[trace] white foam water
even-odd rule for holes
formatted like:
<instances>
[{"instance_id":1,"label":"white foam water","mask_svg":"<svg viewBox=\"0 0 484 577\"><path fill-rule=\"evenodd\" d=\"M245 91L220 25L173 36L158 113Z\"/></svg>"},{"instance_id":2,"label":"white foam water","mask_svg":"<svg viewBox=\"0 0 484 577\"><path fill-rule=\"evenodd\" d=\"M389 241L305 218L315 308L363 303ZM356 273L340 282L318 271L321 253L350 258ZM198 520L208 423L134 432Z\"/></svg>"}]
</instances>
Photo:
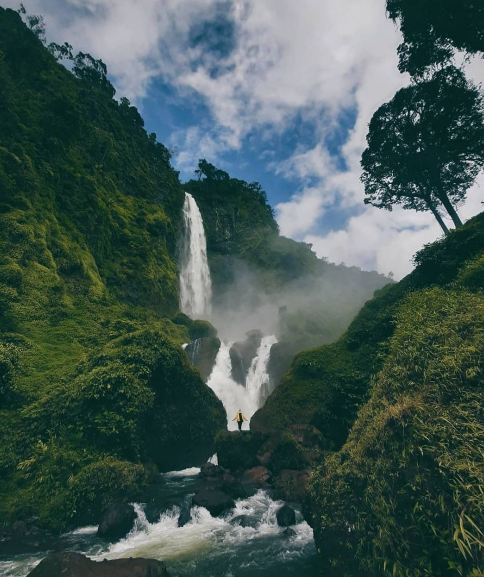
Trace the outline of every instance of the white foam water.
<instances>
[{"instance_id":1,"label":"white foam water","mask_svg":"<svg viewBox=\"0 0 484 577\"><path fill-rule=\"evenodd\" d=\"M196 318L208 318L211 312L212 287L207 255L206 238L201 214L195 199L189 193L185 193L185 199L183 209L184 237L181 246L180 295L180 309L189 316Z\"/></svg>"},{"instance_id":2,"label":"white foam water","mask_svg":"<svg viewBox=\"0 0 484 577\"><path fill-rule=\"evenodd\" d=\"M212 372L209 377L207 383L222 402L227 413L228 430L237 430L237 423L233 419L239 408L245 416L250 419L255 412L261 407L264 399L264 391L269 382L268 365L272 345L278 341L274 336L264 336L255 356L251 363L245 386L238 383L232 378L232 366L230 356L231 342L222 342L218 352Z\"/></svg>"},{"instance_id":3,"label":"white foam water","mask_svg":"<svg viewBox=\"0 0 484 577\"><path fill-rule=\"evenodd\" d=\"M261 490L252 497L237 501L234 509L224 517L212 517L206 509L199 507L192 507L192 520L182 527L178 527L179 507L173 507L161 515L158 522L151 524L147 521L141 506L135 505L137 520L134 528L126 538L110 546L108 550L93 557L98 560L131 557L144 557L165 560L170 567L170 562L181 561L185 564L216 552L217 556L249 542L253 545L254 541L280 537L284 530L277 525L276 513L282 502L272 500L266 492ZM310 544L312 540L312 529L303 521L294 526L294 534L285 544L283 554L290 554L292 549L295 553L302 547ZM243 527L231 521L241 515L248 515L258 519L253 527Z\"/></svg>"}]
</instances>

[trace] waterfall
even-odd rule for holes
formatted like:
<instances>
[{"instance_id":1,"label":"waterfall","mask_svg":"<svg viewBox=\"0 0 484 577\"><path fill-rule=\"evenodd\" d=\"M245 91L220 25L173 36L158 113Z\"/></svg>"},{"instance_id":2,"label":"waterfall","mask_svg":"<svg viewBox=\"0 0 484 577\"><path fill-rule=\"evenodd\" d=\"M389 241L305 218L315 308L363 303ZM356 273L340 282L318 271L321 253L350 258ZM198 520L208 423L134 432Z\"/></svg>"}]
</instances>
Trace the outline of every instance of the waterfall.
<instances>
[{"instance_id":1,"label":"waterfall","mask_svg":"<svg viewBox=\"0 0 484 577\"><path fill-rule=\"evenodd\" d=\"M246 380L247 393L252 400L252 402L256 409L260 408L267 397L270 378L268 372L268 366L271 348L277 341L276 337L272 335L263 337L256 355L251 363Z\"/></svg>"},{"instance_id":2,"label":"waterfall","mask_svg":"<svg viewBox=\"0 0 484 577\"><path fill-rule=\"evenodd\" d=\"M267 336L262 339L256 355L252 361L247 378L246 387L231 379L232 368L230 356L230 349L233 343L222 342L216 358L214 367L207 383L222 402L227 413L228 425L229 430L235 430L238 426L232 419L237 411L241 409L244 415L249 419L262 405L269 380L268 365L272 345L278 340L273 336Z\"/></svg>"},{"instance_id":3,"label":"waterfall","mask_svg":"<svg viewBox=\"0 0 484 577\"><path fill-rule=\"evenodd\" d=\"M201 214L196 202L192 195L185 193L185 198L183 210L184 237L181 249L180 294L180 309L189 316L196 318L201 318L209 316L211 312L211 303L212 291L210 274L207 257L206 238Z\"/></svg>"}]
</instances>

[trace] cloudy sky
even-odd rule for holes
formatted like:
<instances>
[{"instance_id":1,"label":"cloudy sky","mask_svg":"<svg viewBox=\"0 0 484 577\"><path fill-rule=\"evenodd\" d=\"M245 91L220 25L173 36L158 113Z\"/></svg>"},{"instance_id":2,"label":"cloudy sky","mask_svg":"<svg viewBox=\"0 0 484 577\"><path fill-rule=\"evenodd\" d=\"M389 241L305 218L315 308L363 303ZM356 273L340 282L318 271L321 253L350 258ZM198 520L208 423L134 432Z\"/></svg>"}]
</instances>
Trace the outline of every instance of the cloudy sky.
<instances>
[{"instance_id":1,"label":"cloudy sky","mask_svg":"<svg viewBox=\"0 0 484 577\"><path fill-rule=\"evenodd\" d=\"M140 108L147 128L173 151L173 161L183 178L191 178L198 159L202 157L242 179L261 182L276 213L282 234L311 243L319 257L401 277L411 269L411 257L418 248L441 235L431 215L400 210L388 212L364 205L359 163L369 120L375 110L409 80L397 70L396 48L400 41L399 29L385 17L385 0L137 0L23 0L29 13L44 14L49 40L65 41L106 61L118 97L127 96ZM482 209L484 181L482 177L459 212L465 220ZM468 70L477 81L484 77L481 64L472 62ZM17 8L18 1L0 0L0 5Z\"/></svg>"}]
</instances>

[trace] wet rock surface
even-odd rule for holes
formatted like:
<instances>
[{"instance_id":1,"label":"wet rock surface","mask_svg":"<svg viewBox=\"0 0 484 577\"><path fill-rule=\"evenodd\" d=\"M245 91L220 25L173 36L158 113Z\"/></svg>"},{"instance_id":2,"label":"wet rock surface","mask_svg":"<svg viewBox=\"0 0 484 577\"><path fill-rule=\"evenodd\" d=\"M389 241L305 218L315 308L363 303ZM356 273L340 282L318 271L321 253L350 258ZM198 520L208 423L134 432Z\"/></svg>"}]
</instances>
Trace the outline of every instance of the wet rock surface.
<instances>
[{"instance_id":1,"label":"wet rock surface","mask_svg":"<svg viewBox=\"0 0 484 577\"><path fill-rule=\"evenodd\" d=\"M99 562L93 561L81 554L73 552L52 553L44 559L29 573L28 577L170 577L163 562L150 559L126 559L106 560Z\"/></svg>"},{"instance_id":2,"label":"wet rock surface","mask_svg":"<svg viewBox=\"0 0 484 577\"><path fill-rule=\"evenodd\" d=\"M54 550L59 547L58 538L44 529L40 529L36 524L35 520L17 520L9 526L0 527L0 555L8 556L49 549Z\"/></svg>"},{"instance_id":3,"label":"wet rock surface","mask_svg":"<svg viewBox=\"0 0 484 577\"><path fill-rule=\"evenodd\" d=\"M97 534L100 537L110 541L115 541L124 537L130 532L134 525L136 517L135 511L132 505L124 503L112 504L105 512L104 512L99 525Z\"/></svg>"},{"instance_id":4,"label":"wet rock surface","mask_svg":"<svg viewBox=\"0 0 484 577\"><path fill-rule=\"evenodd\" d=\"M245 341L236 342L233 344L229 352L232 366L232 378L240 384L245 386L248 372L252 361L256 355L262 339L262 334L258 329L247 332Z\"/></svg>"},{"instance_id":5,"label":"wet rock surface","mask_svg":"<svg viewBox=\"0 0 484 577\"><path fill-rule=\"evenodd\" d=\"M294 510L289 506L285 504L277 511L276 516L278 525L282 527L289 527L296 524L296 514Z\"/></svg>"},{"instance_id":6,"label":"wet rock surface","mask_svg":"<svg viewBox=\"0 0 484 577\"><path fill-rule=\"evenodd\" d=\"M229 495L223 491L217 488L207 487L203 487L193 496L193 504L207 509L212 516L218 516L233 508L235 505L234 499Z\"/></svg>"},{"instance_id":7,"label":"wet rock surface","mask_svg":"<svg viewBox=\"0 0 484 577\"><path fill-rule=\"evenodd\" d=\"M259 524L260 520L256 516L252 515L240 515L234 518L229 522L234 525L238 525L242 527L248 527L255 528Z\"/></svg>"},{"instance_id":8,"label":"wet rock surface","mask_svg":"<svg viewBox=\"0 0 484 577\"><path fill-rule=\"evenodd\" d=\"M185 350L192 364L198 369L203 380L206 381L211 373L215 362L216 357L220 347L221 341L217 337L211 336L198 338L188 344Z\"/></svg>"}]
</instances>

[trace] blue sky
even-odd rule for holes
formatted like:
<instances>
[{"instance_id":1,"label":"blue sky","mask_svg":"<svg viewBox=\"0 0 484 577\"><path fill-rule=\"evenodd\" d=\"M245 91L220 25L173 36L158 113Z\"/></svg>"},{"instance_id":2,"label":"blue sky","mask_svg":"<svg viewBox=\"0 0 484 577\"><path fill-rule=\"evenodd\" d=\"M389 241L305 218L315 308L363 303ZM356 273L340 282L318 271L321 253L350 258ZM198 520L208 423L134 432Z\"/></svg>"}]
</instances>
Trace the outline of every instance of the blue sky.
<instances>
[{"instance_id":1,"label":"blue sky","mask_svg":"<svg viewBox=\"0 0 484 577\"><path fill-rule=\"evenodd\" d=\"M106 62L119 97L128 96L139 108L148 129L173 152L173 163L184 179L192 177L198 158L204 158L238 178L261 183L275 212L282 234L311 243L316 253L330 260L395 274L398 279L410 270L412 255L425 243L436 239L441 233L431 215L396 209L390 213L364 205L359 163L369 120L375 110L409 80L398 72L396 50L401 39L398 27L386 18L384 0L182 0L24 0L27 11L45 16L49 40L69 41L75 49L88 51ZM482 177L460 210L464 220L481 210ZM477 80L484 78L482 63L470 63L469 72ZM16 7L17 1L0 0L1 5Z\"/></svg>"}]
</instances>

